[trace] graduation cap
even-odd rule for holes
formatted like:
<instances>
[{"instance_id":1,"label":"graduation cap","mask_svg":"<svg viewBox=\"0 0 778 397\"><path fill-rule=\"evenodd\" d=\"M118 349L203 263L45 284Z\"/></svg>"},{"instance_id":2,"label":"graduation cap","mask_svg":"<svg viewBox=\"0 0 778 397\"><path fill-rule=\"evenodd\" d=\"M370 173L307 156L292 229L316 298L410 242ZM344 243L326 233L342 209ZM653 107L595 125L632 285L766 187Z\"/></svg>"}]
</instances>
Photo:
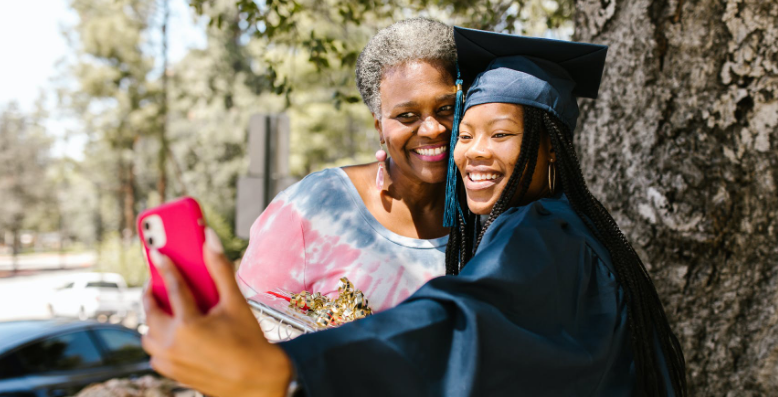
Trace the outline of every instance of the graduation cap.
<instances>
[{"instance_id":1,"label":"graduation cap","mask_svg":"<svg viewBox=\"0 0 778 397\"><path fill-rule=\"evenodd\" d=\"M449 173L447 182L444 226L453 226L456 211L462 212L456 197L457 172L453 159L460 121L463 114L470 107L487 103L509 103L536 107L550 112L560 119L573 132L580 112L575 97L596 98L601 80L607 50L607 46L594 44L528 37L454 27L454 35L458 56L458 89L457 106L449 151ZM463 107L461 88L462 84L469 87Z\"/></svg>"},{"instance_id":2,"label":"graduation cap","mask_svg":"<svg viewBox=\"0 0 778 397\"><path fill-rule=\"evenodd\" d=\"M578 108L575 97L596 98L602 75L607 50L607 46L601 45L512 35L455 27L454 32L460 71L465 86L470 86L464 110L479 104L494 102L506 102L538 107L557 115L573 132L578 116Z\"/></svg>"}]
</instances>

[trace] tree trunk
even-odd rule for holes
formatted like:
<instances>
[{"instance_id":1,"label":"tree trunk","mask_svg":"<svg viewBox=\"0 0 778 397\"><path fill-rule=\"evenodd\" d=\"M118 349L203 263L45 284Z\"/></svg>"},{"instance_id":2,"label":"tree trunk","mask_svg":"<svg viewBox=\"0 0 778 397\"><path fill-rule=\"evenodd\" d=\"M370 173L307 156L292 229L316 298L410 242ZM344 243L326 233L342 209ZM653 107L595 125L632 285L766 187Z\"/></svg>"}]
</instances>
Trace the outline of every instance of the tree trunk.
<instances>
[{"instance_id":1,"label":"tree trunk","mask_svg":"<svg viewBox=\"0 0 778 397\"><path fill-rule=\"evenodd\" d=\"M168 76L169 72L168 67L169 56L168 51L168 25L170 13L169 10L169 0L163 0L163 22L161 30L162 36L162 55L163 61L162 84L162 88L160 108L160 122L159 141L160 147L158 153L158 169L159 175L157 185L157 189L160 199L160 203L164 203L167 195L167 160L169 148L166 135L167 131L168 117L168 89L169 85Z\"/></svg>"},{"instance_id":2,"label":"tree trunk","mask_svg":"<svg viewBox=\"0 0 778 397\"><path fill-rule=\"evenodd\" d=\"M13 241L12 246L12 273L15 274L17 273L19 269L18 260L18 256L20 252L21 247L20 242L19 230L19 226L15 225L12 228Z\"/></svg>"},{"instance_id":3,"label":"tree trunk","mask_svg":"<svg viewBox=\"0 0 778 397\"><path fill-rule=\"evenodd\" d=\"M778 256L778 195L778 0L722 0L714 1L652 0L576 0L576 40L610 45L600 96L596 101L582 101L582 116L576 138L584 171L593 192L609 209L651 272L686 356L691 395L769 395L778 388Z\"/></svg>"},{"instance_id":4,"label":"tree trunk","mask_svg":"<svg viewBox=\"0 0 778 397\"><path fill-rule=\"evenodd\" d=\"M135 230L135 178L132 160L120 160L119 167L121 178L121 185L119 195L120 195L121 211L120 234L125 242L134 236Z\"/></svg>"}]
</instances>

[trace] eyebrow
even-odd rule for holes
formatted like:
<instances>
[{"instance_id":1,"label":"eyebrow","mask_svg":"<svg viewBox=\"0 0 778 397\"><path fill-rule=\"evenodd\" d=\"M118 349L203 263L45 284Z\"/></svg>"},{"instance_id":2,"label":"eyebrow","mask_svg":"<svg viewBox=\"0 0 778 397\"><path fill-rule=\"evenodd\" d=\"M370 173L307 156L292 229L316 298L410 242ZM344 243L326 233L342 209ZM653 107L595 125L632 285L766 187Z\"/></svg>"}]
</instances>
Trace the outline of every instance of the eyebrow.
<instances>
[{"instance_id":1,"label":"eyebrow","mask_svg":"<svg viewBox=\"0 0 778 397\"><path fill-rule=\"evenodd\" d=\"M456 100L456 93L451 93L449 94L445 94L440 96L436 98L436 101L441 102L452 99Z\"/></svg>"},{"instance_id":2,"label":"eyebrow","mask_svg":"<svg viewBox=\"0 0 778 397\"><path fill-rule=\"evenodd\" d=\"M491 126L496 123L502 121L508 121L518 126L522 125L516 121L514 117L510 116L503 116L496 118L492 119L486 123L487 127ZM461 124L473 128L472 124L469 123L463 120Z\"/></svg>"},{"instance_id":3,"label":"eyebrow","mask_svg":"<svg viewBox=\"0 0 778 397\"><path fill-rule=\"evenodd\" d=\"M510 116L504 116L496 118L495 118L489 121L486 125L489 126L501 121L509 121L514 124L519 125L520 125L520 123L516 121L514 117Z\"/></svg>"},{"instance_id":4,"label":"eyebrow","mask_svg":"<svg viewBox=\"0 0 778 397\"><path fill-rule=\"evenodd\" d=\"M408 101L406 102L400 103L394 106L393 109L403 108L412 107L418 106L418 103L415 101Z\"/></svg>"},{"instance_id":5,"label":"eyebrow","mask_svg":"<svg viewBox=\"0 0 778 397\"><path fill-rule=\"evenodd\" d=\"M392 108L394 109L410 107L415 107L419 105L419 103L415 101L406 101L408 102L403 102L396 105ZM456 93L449 93L451 94L446 94L436 97L435 100L437 102L441 102L449 100L455 100L456 96Z\"/></svg>"}]
</instances>

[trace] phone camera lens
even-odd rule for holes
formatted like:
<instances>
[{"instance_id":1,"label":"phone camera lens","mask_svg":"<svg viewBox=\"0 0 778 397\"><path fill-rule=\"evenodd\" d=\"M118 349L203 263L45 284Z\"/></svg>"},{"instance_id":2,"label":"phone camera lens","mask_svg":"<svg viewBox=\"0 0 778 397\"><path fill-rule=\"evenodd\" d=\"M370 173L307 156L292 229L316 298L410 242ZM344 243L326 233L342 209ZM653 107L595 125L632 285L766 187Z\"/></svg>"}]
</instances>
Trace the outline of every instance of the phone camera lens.
<instances>
[{"instance_id":1,"label":"phone camera lens","mask_svg":"<svg viewBox=\"0 0 778 397\"><path fill-rule=\"evenodd\" d=\"M149 246L153 246L153 240L154 242L153 238L149 237L147 241L148 241Z\"/></svg>"}]
</instances>

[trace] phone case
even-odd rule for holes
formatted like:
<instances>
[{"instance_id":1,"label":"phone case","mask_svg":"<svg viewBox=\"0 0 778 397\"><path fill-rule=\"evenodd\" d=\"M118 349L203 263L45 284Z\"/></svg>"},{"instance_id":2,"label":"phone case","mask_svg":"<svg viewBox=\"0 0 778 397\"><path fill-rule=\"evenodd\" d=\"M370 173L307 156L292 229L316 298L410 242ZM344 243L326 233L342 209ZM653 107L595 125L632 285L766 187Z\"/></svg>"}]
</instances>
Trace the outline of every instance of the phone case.
<instances>
[{"instance_id":1,"label":"phone case","mask_svg":"<svg viewBox=\"0 0 778 397\"><path fill-rule=\"evenodd\" d=\"M152 292L161 308L169 314L173 314L164 282L149 254L151 249L155 249L170 258L179 270L193 294L200 310L205 313L218 302L218 292L204 261L202 252L205 239L205 223L199 204L193 198L185 197L142 212L138 219L138 230L150 271Z\"/></svg>"}]
</instances>

